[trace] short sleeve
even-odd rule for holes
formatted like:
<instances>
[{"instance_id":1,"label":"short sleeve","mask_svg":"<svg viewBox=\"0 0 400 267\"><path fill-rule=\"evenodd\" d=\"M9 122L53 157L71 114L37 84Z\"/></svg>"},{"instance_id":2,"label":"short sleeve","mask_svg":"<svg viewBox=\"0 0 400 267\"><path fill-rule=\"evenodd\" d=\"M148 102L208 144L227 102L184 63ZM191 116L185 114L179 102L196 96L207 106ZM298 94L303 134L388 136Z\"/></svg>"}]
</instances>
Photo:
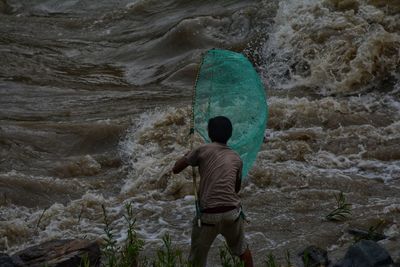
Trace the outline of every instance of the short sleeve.
<instances>
[{"instance_id":1,"label":"short sleeve","mask_svg":"<svg viewBox=\"0 0 400 267\"><path fill-rule=\"evenodd\" d=\"M188 164L192 166L198 166L199 156L199 148L196 148L185 155L185 158Z\"/></svg>"}]
</instances>

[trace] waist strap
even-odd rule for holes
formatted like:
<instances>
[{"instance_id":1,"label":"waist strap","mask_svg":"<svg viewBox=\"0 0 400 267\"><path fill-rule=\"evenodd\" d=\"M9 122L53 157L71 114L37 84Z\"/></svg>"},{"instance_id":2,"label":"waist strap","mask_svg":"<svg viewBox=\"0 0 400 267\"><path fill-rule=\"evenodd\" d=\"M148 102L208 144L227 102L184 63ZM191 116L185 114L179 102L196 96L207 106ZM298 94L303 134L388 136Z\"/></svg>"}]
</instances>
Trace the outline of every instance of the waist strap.
<instances>
[{"instance_id":1,"label":"waist strap","mask_svg":"<svg viewBox=\"0 0 400 267\"><path fill-rule=\"evenodd\" d=\"M221 213L230 211L235 209L238 207L232 206L220 206L222 207L218 207L208 208L203 210L202 213Z\"/></svg>"}]
</instances>

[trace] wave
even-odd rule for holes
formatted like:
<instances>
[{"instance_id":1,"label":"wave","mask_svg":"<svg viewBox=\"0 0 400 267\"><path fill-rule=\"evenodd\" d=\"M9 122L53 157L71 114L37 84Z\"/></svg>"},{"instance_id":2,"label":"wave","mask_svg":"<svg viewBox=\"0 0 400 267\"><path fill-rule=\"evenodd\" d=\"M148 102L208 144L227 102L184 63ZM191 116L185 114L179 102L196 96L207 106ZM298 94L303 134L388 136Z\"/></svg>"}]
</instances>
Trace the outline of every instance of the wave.
<instances>
[{"instance_id":1,"label":"wave","mask_svg":"<svg viewBox=\"0 0 400 267\"><path fill-rule=\"evenodd\" d=\"M324 95L354 95L367 92L374 89L380 91L392 90L395 84L399 84L400 40L400 22L398 14L393 14L385 8L368 4L364 1L346 1L346 5L333 1L302 0L281 2L275 20L275 25L264 48L265 64L263 68L265 77L270 82L271 86L280 89L286 89L301 88L306 91L311 91Z\"/></svg>"}]
</instances>

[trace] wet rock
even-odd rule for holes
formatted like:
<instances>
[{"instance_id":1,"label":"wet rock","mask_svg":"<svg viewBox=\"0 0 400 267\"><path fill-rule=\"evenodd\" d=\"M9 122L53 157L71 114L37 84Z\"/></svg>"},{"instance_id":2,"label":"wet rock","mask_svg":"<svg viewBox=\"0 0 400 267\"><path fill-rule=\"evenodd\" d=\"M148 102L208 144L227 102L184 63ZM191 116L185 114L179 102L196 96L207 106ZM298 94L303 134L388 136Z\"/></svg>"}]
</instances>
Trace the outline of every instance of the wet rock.
<instances>
[{"instance_id":1,"label":"wet rock","mask_svg":"<svg viewBox=\"0 0 400 267\"><path fill-rule=\"evenodd\" d=\"M9 255L2 253L0 253L0 266L3 267L13 267L15 266L12 259Z\"/></svg>"},{"instance_id":2,"label":"wet rock","mask_svg":"<svg viewBox=\"0 0 400 267\"><path fill-rule=\"evenodd\" d=\"M329 1L331 2L336 10L341 11L353 10L356 12L358 11L359 5L358 1L354 0L333 0Z\"/></svg>"},{"instance_id":3,"label":"wet rock","mask_svg":"<svg viewBox=\"0 0 400 267\"><path fill-rule=\"evenodd\" d=\"M376 242L369 240L361 240L361 241L351 246L346 253L345 257L340 262L335 264L334 267L379 267L390 266L393 262L392 258L386 250L380 246Z\"/></svg>"},{"instance_id":4,"label":"wet rock","mask_svg":"<svg viewBox=\"0 0 400 267\"><path fill-rule=\"evenodd\" d=\"M323 266L327 266L329 264L329 260L327 255L327 251L323 249L319 248L315 246L309 246L300 253L298 254L302 259L304 266L315 267Z\"/></svg>"},{"instance_id":5,"label":"wet rock","mask_svg":"<svg viewBox=\"0 0 400 267\"><path fill-rule=\"evenodd\" d=\"M15 265L10 266L25 267L25 266L38 267L45 266L52 267L71 267L80 266L86 259L90 261L90 266L99 266L101 253L99 244L95 241L91 241L82 239L70 239L66 240L55 240L46 242L23 250L11 256Z\"/></svg>"},{"instance_id":6,"label":"wet rock","mask_svg":"<svg viewBox=\"0 0 400 267\"><path fill-rule=\"evenodd\" d=\"M89 176L93 176L99 174L101 171L102 166L90 155L87 155L83 157L76 158L72 161L66 164L64 163L60 165L58 165L55 169L55 173L57 176L64 177L68 177Z\"/></svg>"},{"instance_id":7,"label":"wet rock","mask_svg":"<svg viewBox=\"0 0 400 267\"><path fill-rule=\"evenodd\" d=\"M375 241L377 241L382 240L387 238L388 237L384 235L379 233L371 232L363 230L357 229L350 229L349 228L348 233L355 236L356 238L361 239L369 239Z\"/></svg>"},{"instance_id":8,"label":"wet rock","mask_svg":"<svg viewBox=\"0 0 400 267\"><path fill-rule=\"evenodd\" d=\"M188 195L192 195L193 193L193 185L191 180L186 179L182 177L179 177L172 180L171 178L170 182L163 192L164 195L173 199L179 199L184 197Z\"/></svg>"},{"instance_id":9,"label":"wet rock","mask_svg":"<svg viewBox=\"0 0 400 267\"><path fill-rule=\"evenodd\" d=\"M6 0L0 0L0 14L3 13L3 14L7 14L11 13L11 9Z\"/></svg>"}]
</instances>

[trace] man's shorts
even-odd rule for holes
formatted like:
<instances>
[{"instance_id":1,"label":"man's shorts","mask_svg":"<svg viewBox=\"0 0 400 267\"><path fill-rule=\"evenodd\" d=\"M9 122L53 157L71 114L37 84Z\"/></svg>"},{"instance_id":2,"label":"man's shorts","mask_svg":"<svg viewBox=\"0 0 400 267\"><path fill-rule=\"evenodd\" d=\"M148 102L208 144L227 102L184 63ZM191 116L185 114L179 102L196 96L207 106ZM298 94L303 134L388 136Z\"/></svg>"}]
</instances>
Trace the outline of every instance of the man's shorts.
<instances>
[{"instance_id":1,"label":"man's shorts","mask_svg":"<svg viewBox=\"0 0 400 267\"><path fill-rule=\"evenodd\" d=\"M244 253L248 246L244 236L244 220L241 214L241 209L235 209L230 211L222 213L203 213L201 216L201 227L198 227L197 222L197 218L193 219L190 258L190 261L196 266L202 267L206 265L208 251L216 237L219 234L223 235L229 248L233 254L239 256Z\"/></svg>"}]
</instances>

